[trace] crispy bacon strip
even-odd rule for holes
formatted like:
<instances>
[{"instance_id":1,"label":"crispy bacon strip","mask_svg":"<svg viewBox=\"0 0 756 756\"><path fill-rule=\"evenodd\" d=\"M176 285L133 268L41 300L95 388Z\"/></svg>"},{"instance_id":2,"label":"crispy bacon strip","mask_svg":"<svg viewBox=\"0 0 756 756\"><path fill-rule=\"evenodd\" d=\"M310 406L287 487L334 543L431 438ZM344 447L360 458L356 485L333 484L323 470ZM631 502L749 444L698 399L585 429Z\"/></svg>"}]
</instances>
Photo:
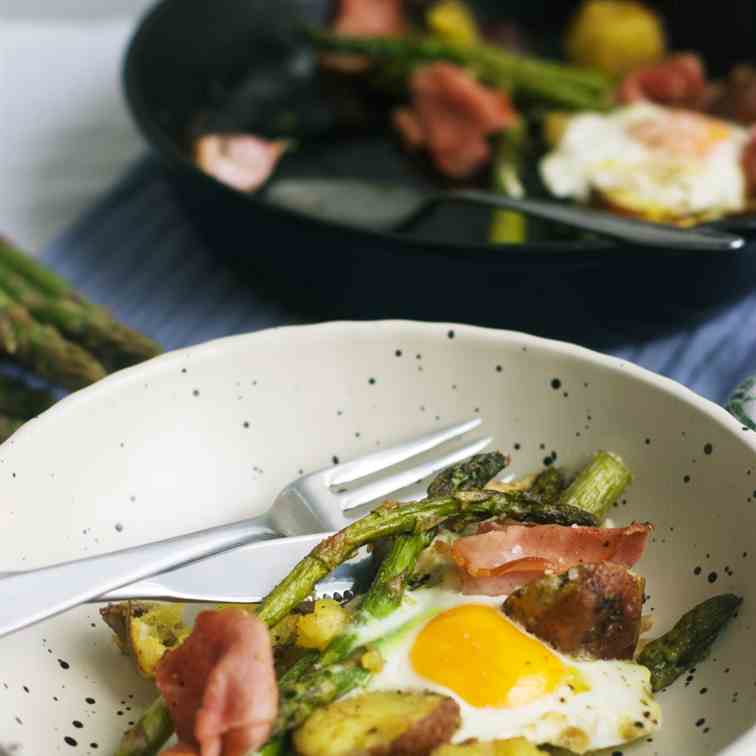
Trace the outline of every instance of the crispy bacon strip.
<instances>
[{"instance_id":1,"label":"crispy bacon strip","mask_svg":"<svg viewBox=\"0 0 756 756\"><path fill-rule=\"evenodd\" d=\"M546 576L516 591L507 598L503 607L506 614L536 636L548 642L560 651L570 654L586 654L597 659L632 659L640 633L644 586L643 578L633 575L622 565L603 562L596 564L581 564L560 575Z\"/></svg>"},{"instance_id":2,"label":"crispy bacon strip","mask_svg":"<svg viewBox=\"0 0 756 756\"><path fill-rule=\"evenodd\" d=\"M287 147L287 141L271 141L248 134L208 134L199 138L194 145L196 162L201 169L225 184L241 191L254 191L264 184L270 176Z\"/></svg>"},{"instance_id":3,"label":"crispy bacon strip","mask_svg":"<svg viewBox=\"0 0 756 756\"><path fill-rule=\"evenodd\" d=\"M707 96L707 84L704 66L700 57L693 53L680 53L672 55L658 63L639 68L627 74L618 87L616 97L619 102L625 104L644 100L675 107L698 109L703 98Z\"/></svg>"},{"instance_id":4,"label":"crispy bacon strip","mask_svg":"<svg viewBox=\"0 0 756 756\"><path fill-rule=\"evenodd\" d=\"M513 124L516 116L506 93L486 87L478 82L463 68L449 63L437 62L420 68L413 72L410 82L411 107L397 109L393 115L393 123L411 149L426 145L436 167L444 174L453 178L466 178L478 170L490 159L490 148L486 137Z\"/></svg>"},{"instance_id":5,"label":"crispy bacon strip","mask_svg":"<svg viewBox=\"0 0 756 756\"><path fill-rule=\"evenodd\" d=\"M239 609L229 609L222 611L206 611L199 614L191 635L178 647L165 655L156 669L156 682L168 705L180 742L178 746L167 752L173 756L244 756L260 747L268 739L277 711L278 697L271 644L266 626L258 619Z\"/></svg>"},{"instance_id":6,"label":"crispy bacon strip","mask_svg":"<svg viewBox=\"0 0 756 756\"><path fill-rule=\"evenodd\" d=\"M503 595L538 578L546 572L560 573L575 565L583 563L610 561L630 567L642 556L651 525L635 523L625 528L568 527L556 525L526 525L506 523L485 523L478 534L458 539L452 546L451 555L462 573L462 591L469 594Z\"/></svg>"}]
</instances>

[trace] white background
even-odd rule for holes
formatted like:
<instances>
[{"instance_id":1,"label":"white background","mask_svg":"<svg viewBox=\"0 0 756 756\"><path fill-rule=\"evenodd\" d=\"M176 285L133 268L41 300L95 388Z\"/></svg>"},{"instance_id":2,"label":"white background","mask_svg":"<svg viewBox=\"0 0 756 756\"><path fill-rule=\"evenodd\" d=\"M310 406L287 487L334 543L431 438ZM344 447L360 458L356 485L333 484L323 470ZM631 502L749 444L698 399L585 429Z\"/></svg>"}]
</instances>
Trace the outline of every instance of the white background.
<instances>
[{"instance_id":1,"label":"white background","mask_svg":"<svg viewBox=\"0 0 756 756\"><path fill-rule=\"evenodd\" d=\"M121 91L120 68L125 46L138 18L150 4L150 0L0 0L0 231L34 252L53 238L103 193L146 147L128 118Z\"/></svg>"}]
</instances>

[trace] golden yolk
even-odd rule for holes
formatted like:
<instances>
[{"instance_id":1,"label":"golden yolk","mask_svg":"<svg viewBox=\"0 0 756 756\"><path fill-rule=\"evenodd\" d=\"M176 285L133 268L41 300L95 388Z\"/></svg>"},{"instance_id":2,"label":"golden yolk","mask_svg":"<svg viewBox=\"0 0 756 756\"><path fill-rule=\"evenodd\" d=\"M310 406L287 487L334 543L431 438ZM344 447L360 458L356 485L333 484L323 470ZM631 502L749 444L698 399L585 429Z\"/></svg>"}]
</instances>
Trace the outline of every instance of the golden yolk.
<instances>
[{"instance_id":1,"label":"golden yolk","mask_svg":"<svg viewBox=\"0 0 756 756\"><path fill-rule=\"evenodd\" d=\"M411 650L410 659L415 672L422 677L450 689L471 705L477 707L512 707L526 704L570 681L570 671L559 658L540 642L522 632L493 607L476 604L466 604L443 612L428 623L418 635Z\"/></svg>"}]
</instances>

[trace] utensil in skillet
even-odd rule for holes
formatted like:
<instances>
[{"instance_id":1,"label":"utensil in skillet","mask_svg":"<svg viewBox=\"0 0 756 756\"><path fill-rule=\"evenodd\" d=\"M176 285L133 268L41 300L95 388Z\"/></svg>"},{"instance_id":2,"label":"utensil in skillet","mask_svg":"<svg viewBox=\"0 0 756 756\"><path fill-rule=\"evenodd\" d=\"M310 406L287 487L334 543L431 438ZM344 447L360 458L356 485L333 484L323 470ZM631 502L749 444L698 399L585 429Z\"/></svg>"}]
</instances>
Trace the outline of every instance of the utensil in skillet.
<instances>
[{"instance_id":1,"label":"utensil in skillet","mask_svg":"<svg viewBox=\"0 0 756 756\"><path fill-rule=\"evenodd\" d=\"M325 528L337 530L348 524L350 518L345 512L414 483L478 452L490 442L490 438L480 439L448 453L404 470L381 477L344 492L332 492L331 487L341 486L385 470L464 434L480 425L481 419L476 418L299 478L283 489L268 512L260 516L152 543L27 571L5 574L0 582L0 637L114 590L173 568L179 567L252 541L270 539L282 534L306 533ZM284 557L284 563L290 566L290 557Z\"/></svg>"},{"instance_id":2,"label":"utensil in skillet","mask_svg":"<svg viewBox=\"0 0 756 756\"><path fill-rule=\"evenodd\" d=\"M324 220L376 231L390 231L407 225L433 206L443 202L460 202L518 211L526 214L639 245L703 251L735 251L745 246L745 240L740 236L712 228L695 228L685 229L628 218L588 208L548 200L510 197L502 194L470 189L428 191L404 185L355 179L290 178L272 182L265 193L268 204L306 214Z\"/></svg>"}]
</instances>

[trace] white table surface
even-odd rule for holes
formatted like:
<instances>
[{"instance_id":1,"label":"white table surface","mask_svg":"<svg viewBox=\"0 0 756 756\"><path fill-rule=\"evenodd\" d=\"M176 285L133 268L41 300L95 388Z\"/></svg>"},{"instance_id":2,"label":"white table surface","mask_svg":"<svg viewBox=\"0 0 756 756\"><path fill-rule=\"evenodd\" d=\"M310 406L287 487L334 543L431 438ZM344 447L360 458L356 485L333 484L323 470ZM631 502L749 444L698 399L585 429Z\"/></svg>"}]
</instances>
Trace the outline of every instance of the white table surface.
<instances>
[{"instance_id":1,"label":"white table surface","mask_svg":"<svg viewBox=\"0 0 756 756\"><path fill-rule=\"evenodd\" d=\"M0 143L2 147L0 178L0 231L34 252L57 235L106 190L146 146L130 121L121 92L120 67L125 45L137 19L150 4L150 0L0 0Z\"/></svg>"}]
</instances>

